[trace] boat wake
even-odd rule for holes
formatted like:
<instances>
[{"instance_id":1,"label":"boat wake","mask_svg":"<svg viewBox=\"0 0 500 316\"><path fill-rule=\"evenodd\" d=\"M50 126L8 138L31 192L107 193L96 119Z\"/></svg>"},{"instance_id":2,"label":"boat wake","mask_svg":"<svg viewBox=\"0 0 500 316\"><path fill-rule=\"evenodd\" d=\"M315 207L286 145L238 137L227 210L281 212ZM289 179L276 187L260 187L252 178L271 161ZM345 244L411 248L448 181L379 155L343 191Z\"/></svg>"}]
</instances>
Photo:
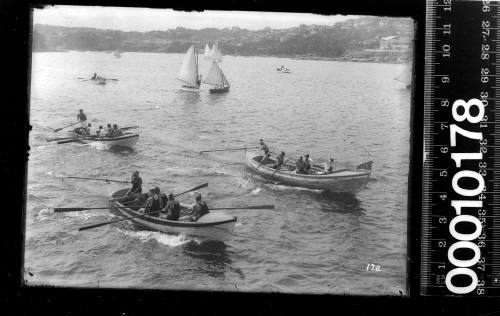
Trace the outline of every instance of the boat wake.
<instances>
[{"instance_id":1,"label":"boat wake","mask_svg":"<svg viewBox=\"0 0 500 316\"><path fill-rule=\"evenodd\" d=\"M121 229L117 229L122 233L128 236L140 239L143 242L147 242L151 240L154 240L159 243L165 245L169 247L177 247L191 242L193 239L182 234L178 235L172 235L154 231L133 231Z\"/></svg>"}]
</instances>

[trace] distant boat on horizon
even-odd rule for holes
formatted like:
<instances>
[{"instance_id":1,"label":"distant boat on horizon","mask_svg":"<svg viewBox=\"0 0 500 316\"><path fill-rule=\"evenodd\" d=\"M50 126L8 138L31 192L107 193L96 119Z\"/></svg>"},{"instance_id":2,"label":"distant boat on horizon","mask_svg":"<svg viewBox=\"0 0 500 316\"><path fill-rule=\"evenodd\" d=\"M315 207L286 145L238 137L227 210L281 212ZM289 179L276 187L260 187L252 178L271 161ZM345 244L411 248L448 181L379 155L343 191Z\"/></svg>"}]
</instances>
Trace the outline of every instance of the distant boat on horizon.
<instances>
[{"instance_id":1,"label":"distant boat on horizon","mask_svg":"<svg viewBox=\"0 0 500 316\"><path fill-rule=\"evenodd\" d=\"M121 58L121 55L119 50L115 50L114 55L113 53L114 57L118 58Z\"/></svg>"},{"instance_id":2,"label":"distant boat on horizon","mask_svg":"<svg viewBox=\"0 0 500 316\"><path fill-rule=\"evenodd\" d=\"M224 74L216 62L212 62L211 66L203 80L204 83L214 86L215 87L209 90L210 93L215 94L225 93L229 91L230 86L228 81Z\"/></svg>"},{"instance_id":3,"label":"distant boat on horizon","mask_svg":"<svg viewBox=\"0 0 500 316\"><path fill-rule=\"evenodd\" d=\"M211 60L211 50L208 44L209 43L206 43L204 51L204 58L207 60Z\"/></svg>"},{"instance_id":4,"label":"distant boat on horizon","mask_svg":"<svg viewBox=\"0 0 500 316\"><path fill-rule=\"evenodd\" d=\"M208 59L212 61L213 62L219 63L222 62L223 59L222 54L217 41L216 41L213 46L210 52L209 57ZM206 49L208 45L207 43L207 46L204 48Z\"/></svg>"},{"instance_id":5,"label":"distant boat on horizon","mask_svg":"<svg viewBox=\"0 0 500 316\"><path fill-rule=\"evenodd\" d=\"M182 86L181 90L185 91L194 92L199 92L199 87L201 83L201 79L199 74L198 65L198 55L195 49L193 44L184 55L179 74L178 79L179 80L184 83Z\"/></svg>"}]
</instances>

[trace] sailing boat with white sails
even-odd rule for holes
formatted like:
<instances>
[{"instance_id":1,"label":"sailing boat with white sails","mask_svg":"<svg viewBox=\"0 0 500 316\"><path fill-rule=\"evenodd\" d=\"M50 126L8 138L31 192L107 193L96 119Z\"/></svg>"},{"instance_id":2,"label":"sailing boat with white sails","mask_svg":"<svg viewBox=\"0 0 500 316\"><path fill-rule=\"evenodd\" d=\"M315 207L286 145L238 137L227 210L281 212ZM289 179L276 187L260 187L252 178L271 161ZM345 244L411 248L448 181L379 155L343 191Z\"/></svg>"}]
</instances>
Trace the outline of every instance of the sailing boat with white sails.
<instances>
[{"instance_id":1,"label":"sailing boat with white sails","mask_svg":"<svg viewBox=\"0 0 500 316\"><path fill-rule=\"evenodd\" d=\"M229 91L230 86L228 81L224 74L215 61L213 61L207 73L207 74L203 80L204 83L215 86L209 90L210 93L215 94L225 93Z\"/></svg>"},{"instance_id":2,"label":"sailing boat with white sails","mask_svg":"<svg viewBox=\"0 0 500 316\"><path fill-rule=\"evenodd\" d=\"M217 63L222 62L222 54L218 44L218 42L215 42L210 53L210 60Z\"/></svg>"},{"instance_id":3,"label":"sailing boat with white sails","mask_svg":"<svg viewBox=\"0 0 500 316\"><path fill-rule=\"evenodd\" d=\"M201 78L198 72L198 55L193 45L188 49L188 50L184 56L183 59L179 74L178 79L184 83L182 90L186 91L195 92L199 92L199 87L201 83Z\"/></svg>"},{"instance_id":4,"label":"sailing boat with white sails","mask_svg":"<svg viewBox=\"0 0 500 316\"><path fill-rule=\"evenodd\" d=\"M209 43L206 43L204 51L204 58L207 60L211 60L211 50L208 44Z\"/></svg>"}]
</instances>

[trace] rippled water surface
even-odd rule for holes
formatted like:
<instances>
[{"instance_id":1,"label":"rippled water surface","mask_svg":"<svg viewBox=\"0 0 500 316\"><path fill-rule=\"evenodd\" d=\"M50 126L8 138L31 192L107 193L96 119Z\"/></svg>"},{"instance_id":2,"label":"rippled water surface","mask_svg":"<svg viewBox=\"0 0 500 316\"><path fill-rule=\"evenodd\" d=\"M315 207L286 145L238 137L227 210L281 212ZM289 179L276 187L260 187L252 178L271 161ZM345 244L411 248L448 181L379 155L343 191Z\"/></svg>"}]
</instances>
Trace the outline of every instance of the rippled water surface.
<instances>
[{"instance_id":1,"label":"rippled water surface","mask_svg":"<svg viewBox=\"0 0 500 316\"><path fill-rule=\"evenodd\" d=\"M206 87L198 94L179 92L180 82L176 80L182 56L177 54L123 53L121 58L114 58L112 54L87 52L34 53L32 62L30 155L28 170L25 255L25 278L28 284L43 284L68 286L162 288L243 291L273 291L311 293L394 294L405 293L406 259L407 181L409 163L409 128L410 94L395 78L404 65L225 56L221 66L231 85L231 91L223 95L210 95ZM201 191L210 206L276 204L276 210L226 211L239 217L234 237L226 243L201 243L188 237L149 231L126 221L81 232L74 229L90 224L114 219L118 216L104 209L73 213L54 213L52 207L107 205L107 197L124 185L58 178L73 175L127 180L134 169L140 170L146 189L157 185L165 191L180 192L206 182L210 185ZM353 165L373 159L373 178L365 189L354 197L273 184L257 177L249 183L243 152L199 154L199 150L253 145L262 137L274 151L283 150L291 157L308 152L317 163L331 156L343 164ZM140 138L135 150L110 150L93 145L46 143L47 136L58 136L46 127L58 128L74 122L79 108L84 108L92 125L116 123L122 126L139 125ZM117 81L102 85L78 79L91 76L94 72ZM292 70L290 74L279 74L274 69L283 64ZM367 264L380 265L381 272L367 272ZM192 193L180 197L180 202L193 202ZM200 60L202 75L209 65Z\"/></svg>"}]
</instances>

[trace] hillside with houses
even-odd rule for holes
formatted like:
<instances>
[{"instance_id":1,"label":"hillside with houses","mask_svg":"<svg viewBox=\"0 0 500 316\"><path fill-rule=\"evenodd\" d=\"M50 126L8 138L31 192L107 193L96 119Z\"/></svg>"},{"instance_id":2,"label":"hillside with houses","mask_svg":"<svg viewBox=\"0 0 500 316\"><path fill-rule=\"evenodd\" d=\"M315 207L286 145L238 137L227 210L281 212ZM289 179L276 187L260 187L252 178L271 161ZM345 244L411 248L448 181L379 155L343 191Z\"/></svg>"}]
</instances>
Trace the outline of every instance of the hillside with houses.
<instances>
[{"instance_id":1,"label":"hillside with houses","mask_svg":"<svg viewBox=\"0 0 500 316\"><path fill-rule=\"evenodd\" d=\"M337 23L332 26L318 25L301 25L297 27L282 29L265 28L260 30L251 30L235 27L221 29L207 28L197 30L180 27L164 31L130 32L89 28L69 27L35 24L33 34L33 51L65 51L69 50L88 51L154 52L161 53L183 53L193 44L201 51L205 44L218 41L224 55L255 56L274 56L309 59L325 59L382 62L405 62L410 59L409 55L412 48L413 24L411 20L404 18L362 17Z\"/></svg>"}]
</instances>

